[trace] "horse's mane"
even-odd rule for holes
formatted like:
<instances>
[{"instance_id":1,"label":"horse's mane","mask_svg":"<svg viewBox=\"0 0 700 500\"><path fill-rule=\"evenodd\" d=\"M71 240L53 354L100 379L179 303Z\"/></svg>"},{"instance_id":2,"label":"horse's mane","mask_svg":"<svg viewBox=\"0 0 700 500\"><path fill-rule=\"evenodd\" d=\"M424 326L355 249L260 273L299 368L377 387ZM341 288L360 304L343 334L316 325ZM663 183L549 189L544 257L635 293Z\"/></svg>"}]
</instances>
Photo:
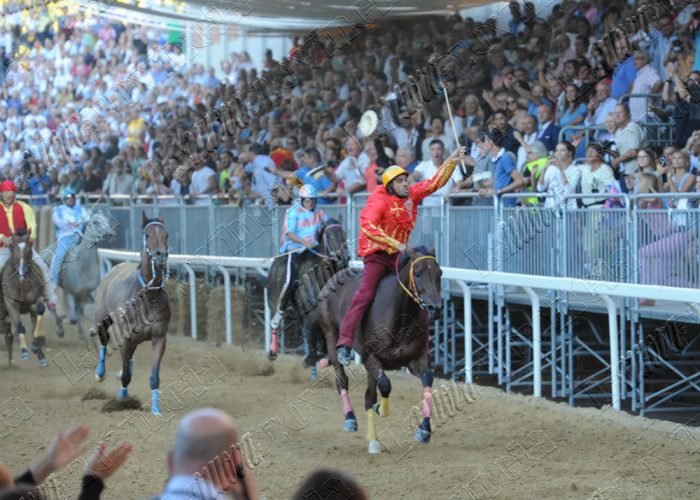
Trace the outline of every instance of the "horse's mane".
<instances>
[{"instance_id":1,"label":"horse's mane","mask_svg":"<svg viewBox=\"0 0 700 500\"><path fill-rule=\"evenodd\" d=\"M401 255L399 262L399 269L403 269L410 259L409 253L405 253ZM429 250L425 246L421 245L421 246L411 248L417 253L424 255L430 255Z\"/></svg>"}]
</instances>

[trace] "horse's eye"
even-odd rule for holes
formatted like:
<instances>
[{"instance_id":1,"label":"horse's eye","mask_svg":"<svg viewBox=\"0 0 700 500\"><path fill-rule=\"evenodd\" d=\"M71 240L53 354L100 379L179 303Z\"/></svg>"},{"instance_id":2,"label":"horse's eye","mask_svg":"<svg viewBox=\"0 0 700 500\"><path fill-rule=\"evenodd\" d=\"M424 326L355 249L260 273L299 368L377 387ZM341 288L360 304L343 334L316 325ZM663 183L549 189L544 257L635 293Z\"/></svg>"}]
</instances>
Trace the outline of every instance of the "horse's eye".
<instances>
[{"instance_id":1,"label":"horse's eye","mask_svg":"<svg viewBox=\"0 0 700 500\"><path fill-rule=\"evenodd\" d=\"M418 279L422 278L421 277L421 273L419 272L415 272L417 273L413 273L415 274L415 278Z\"/></svg>"}]
</instances>

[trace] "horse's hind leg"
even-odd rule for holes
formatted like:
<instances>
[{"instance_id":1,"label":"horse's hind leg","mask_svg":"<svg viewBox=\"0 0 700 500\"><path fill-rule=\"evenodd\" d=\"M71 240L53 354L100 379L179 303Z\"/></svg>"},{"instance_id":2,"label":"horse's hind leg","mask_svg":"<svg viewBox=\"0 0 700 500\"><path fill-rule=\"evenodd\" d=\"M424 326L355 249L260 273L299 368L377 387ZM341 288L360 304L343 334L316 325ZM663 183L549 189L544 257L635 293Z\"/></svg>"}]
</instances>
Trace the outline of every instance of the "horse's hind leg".
<instances>
[{"instance_id":1,"label":"horse's hind leg","mask_svg":"<svg viewBox=\"0 0 700 500\"><path fill-rule=\"evenodd\" d=\"M426 353L419 358L411 362L408 366L413 375L420 376L423 387L423 397L422 406L423 418L415 435L418 442L426 443L430 441L432 431L430 422L432 414L432 388L434 376Z\"/></svg>"},{"instance_id":2,"label":"horse's hind leg","mask_svg":"<svg viewBox=\"0 0 700 500\"><path fill-rule=\"evenodd\" d=\"M164 332L161 336L154 336L152 340L152 369L150 379L149 379L152 392L152 398L151 413L154 415L161 416L159 401L159 369L166 345L166 335Z\"/></svg>"},{"instance_id":3,"label":"horse's hind leg","mask_svg":"<svg viewBox=\"0 0 700 500\"><path fill-rule=\"evenodd\" d=\"M119 399L125 399L128 395L128 386L132 378L133 358L136 346L134 343L127 341L122 344L120 351L122 358L121 385L122 383L119 393Z\"/></svg>"},{"instance_id":4,"label":"horse's hind leg","mask_svg":"<svg viewBox=\"0 0 700 500\"><path fill-rule=\"evenodd\" d=\"M46 308L42 300L36 306L36 312L30 311L32 322L34 324L32 346L32 350L37 356L39 360L39 366L44 367L49 366L42 348L46 345L45 337L42 332L42 326L44 315Z\"/></svg>"}]
</instances>

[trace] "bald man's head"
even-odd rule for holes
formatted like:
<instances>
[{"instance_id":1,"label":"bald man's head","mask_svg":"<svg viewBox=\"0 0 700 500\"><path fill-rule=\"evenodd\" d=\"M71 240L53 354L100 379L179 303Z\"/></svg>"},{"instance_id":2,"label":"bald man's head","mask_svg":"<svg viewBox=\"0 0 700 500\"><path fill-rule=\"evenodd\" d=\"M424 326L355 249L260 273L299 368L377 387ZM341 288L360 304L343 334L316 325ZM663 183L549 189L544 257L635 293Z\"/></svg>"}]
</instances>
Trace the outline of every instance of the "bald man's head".
<instances>
[{"instance_id":1,"label":"bald man's head","mask_svg":"<svg viewBox=\"0 0 700 500\"><path fill-rule=\"evenodd\" d=\"M171 474L192 474L201 470L209 461L221 456L239 441L238 432L231 418L223 411L211 408L202 408L189 413L181 420L177 429L171 452Z\"/></svg>"}]
</instances>

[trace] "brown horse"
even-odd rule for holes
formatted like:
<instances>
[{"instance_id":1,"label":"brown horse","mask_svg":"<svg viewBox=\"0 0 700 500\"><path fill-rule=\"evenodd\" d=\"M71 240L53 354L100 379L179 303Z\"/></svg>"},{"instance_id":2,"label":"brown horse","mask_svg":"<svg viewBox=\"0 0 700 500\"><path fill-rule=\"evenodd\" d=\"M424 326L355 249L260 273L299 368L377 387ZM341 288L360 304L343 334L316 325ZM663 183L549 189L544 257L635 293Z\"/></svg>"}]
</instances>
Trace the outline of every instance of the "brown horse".
<instances>
[{"instance_id":1,"label":"brown horse","mask_svg":"<svg viewBox=\"0 0 700 500\"><path fill-rule=\"evenodd\" d=\"M124 263L115 266L101 282L97 290L95 315L96 329L91 330L91 336L99 335L100 342L98 363L95 375L100 382L105 379L105 363L107 348L110 338L110 327L120 351L122 362L120 400L128 396L127 388L131 380L133 365L133 355L139 343L150 340L153 350L150 384L152 395L151 414L160 415L159 394L159 369L166 345L166 335L171 314L169 299L164 287L168 273L168 234L165 229L162 218L156 219L148 219L144 211L142 215L143 241L140 264Z\"/></svg>"},{"instance_id":2,"label":"brown horse","mask_svg":"<svg viewBox=\"0 0 700 500\"><path fill-rule=\"evenodd\" d=\"M33 246L30 240L32 234L21 230L16 234L12 235L9 248L10 256L2 272L2 308L0 312L0 330L4 330L6 344L10 363L12 362L12 352L13 336L7 323L8 315L20 341L20 356L24 361L30 358L26 343L25 330L19 314L30 313L33 329L33 337L31 350L38 356L40 366L44 367L49 366L42 348L45 344L45 338L41 332L41 325L45 311L44 298L44 283L42 274L33 261Z\"/></svg>"},{"instance_id":3,"label":"brown horse","mask_svg":"<svg viewBox=\"0 0 700 500\"><path fill-rule=\"evenodd\" d=\"M433 377L428 350L428 312L442 309L441 288L440 283L442 272L435 258L434 251L420 247L405 253L397 263L396 273L385 277L379 284L374 301L355 334L353 347L360 355L368 375L365 397L365 408L368 419L369 453L379 453L381 448L376 436L374 416L376 412L383 417L388 416L391 384L384 371L408 367L412 374L419 376L424 387L423 408L423 419L415 435L420 442L428 442L431 434L432 390ZM357 270L345 270L336 274L323 288L318 309L318 320L324 333L330 360L336 371L336 386L343 404L344 430L352 433L357 430L357 422L348 394L348 378L343 367L337 360L336 343L340 326L354 295L360 284L361 272ZM381 394L381 404L377 405L377 386Z\"/></svg>"}]
</instances>

